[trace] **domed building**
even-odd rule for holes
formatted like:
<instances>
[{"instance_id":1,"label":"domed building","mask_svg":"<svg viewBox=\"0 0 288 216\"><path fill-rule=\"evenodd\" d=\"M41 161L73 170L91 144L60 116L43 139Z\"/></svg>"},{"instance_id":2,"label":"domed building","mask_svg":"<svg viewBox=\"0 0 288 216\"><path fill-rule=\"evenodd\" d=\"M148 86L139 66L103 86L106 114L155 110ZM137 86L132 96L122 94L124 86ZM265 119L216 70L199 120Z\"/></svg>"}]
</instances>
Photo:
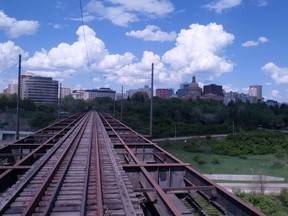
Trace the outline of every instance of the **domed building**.
<instances>
[{"instance_id":1,"label":"domed building","mask_svg":"<svg viewBox=\"0 0 288 216\"><path fill-rule=\"evenodd\" d=\"M192 78L192 82L190 83L188 88L188 92L185 98L188 99L196 100L196 99L200 98L202 90L201 87L200 88L197 82L196 83L196 78L194 75Z\"/></svg>"}]
</instances>

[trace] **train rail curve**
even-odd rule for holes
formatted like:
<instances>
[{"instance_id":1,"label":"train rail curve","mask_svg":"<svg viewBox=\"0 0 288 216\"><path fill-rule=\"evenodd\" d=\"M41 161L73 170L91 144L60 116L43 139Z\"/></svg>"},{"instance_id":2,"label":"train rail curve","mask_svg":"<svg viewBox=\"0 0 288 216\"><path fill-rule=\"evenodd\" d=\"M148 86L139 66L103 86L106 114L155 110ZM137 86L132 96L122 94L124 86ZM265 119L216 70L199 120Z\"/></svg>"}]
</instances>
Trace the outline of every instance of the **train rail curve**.
<instances>
[{"instance_id":1,"label":"train rail curve","mask_svg":"<svg viewBox=\"0 0 288 216\"><path fill-rule=\"evenodd\" d=\"M84 114L72 116L0 149L0 215L100 215L192 215L265 215L259 211L211 181L192 168L189 164L184 163L162 149L154 143L114 118L106 114L100 114L95 111L91 111Z\"/></svg>"}]
</instances>

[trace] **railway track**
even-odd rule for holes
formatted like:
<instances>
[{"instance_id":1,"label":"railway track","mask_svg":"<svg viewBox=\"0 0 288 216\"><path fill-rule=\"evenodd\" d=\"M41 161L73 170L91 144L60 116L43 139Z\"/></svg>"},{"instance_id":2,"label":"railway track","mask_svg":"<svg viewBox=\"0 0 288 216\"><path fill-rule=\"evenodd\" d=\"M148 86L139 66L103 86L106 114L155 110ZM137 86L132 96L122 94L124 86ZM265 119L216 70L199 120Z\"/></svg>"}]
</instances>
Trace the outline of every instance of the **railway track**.
<instances>
[{"instance_id":1,"label":"railway track","mask_svg":"<svg viewBox=\"0 0 288 216\"><path fill-rule=\"evenodd\" d=\"M188 164L184 163L155 144L114 118L106 114L102 114L101 119L113 146L119 158L123 168L129 177L135 192L138 192L138 196L141 201L142 209L146 215L211 215L215 216L220 215L240 215L242 216L265 215L259 211L213 182L195 170Z\"/></svg>"},{"instance_id":2,"label":"railway track","mask_svg":"<svg viewBox=\"0 0 288 216\"><path fill-rule=\"evenodd\" d=\"M100 216L105 215L136 215L140 216L145 215L150 216L165 215L199 215L203 216L232 215L254 216L263 214L196 171L188 164L184 163L155 144L111 116L93 111L87 113L47 128L5 147L0 150L0 184L1 195L0 200L0 215L65 215L69 216L88 215ZM11 183L6 183L7 178L13 180Z\"/></svg>"},{"instance_id":3,"label":"railway track","mask_svg":"<svg viewBox=\"0 0 288 216\"><path fill-rule=\"evenodd\" d=\"M66 137L54 146L45 157L42 157L32 171L23 175L20 183L9 190L9 194L14 193L8 198L2 198L0 214L5 215L83 215L143 215L138 203L137 199L133 192L131 184L123 171L117 165L116 158L111 160L113 156L112 148L108 146L105 140L103 128L95 123L99 122L99 118L96 112L89 112L66 136Z\"/></svg>"}]
</instances>

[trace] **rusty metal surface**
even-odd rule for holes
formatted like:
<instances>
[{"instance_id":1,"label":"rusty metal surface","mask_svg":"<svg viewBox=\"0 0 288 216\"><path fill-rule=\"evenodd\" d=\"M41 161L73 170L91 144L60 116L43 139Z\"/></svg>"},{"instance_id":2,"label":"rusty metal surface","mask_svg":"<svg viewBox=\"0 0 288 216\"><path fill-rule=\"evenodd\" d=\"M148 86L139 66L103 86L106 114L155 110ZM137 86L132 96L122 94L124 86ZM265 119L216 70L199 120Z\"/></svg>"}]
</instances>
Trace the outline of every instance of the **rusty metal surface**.
<instances>
[{"instance_id":1,"label":"rusty metal surface","mask_svg":"<svg viewBox=\"0 0 288 216\"><path fill-rule=\"evenodd\" d=\"M159 215L189 215L193 214L208 215L242 215L246 216L259 215L265 215L261 212L226 190L213 182L197 171L192 168L189 164L184 163L155 144L146 138L112 117L103 113L101 117L115 150L120 158L122 166L128 175L132 183L134 191L139 193L143 198L142 206L145 213Z\"/></svg>"},{"instance_id":2,"label":"rusty metal surface","mask_svg":"<svg viewBox=\"0 0 288 216\"><path fill-rule=\"evenodd\" d=\"M49 152L33 164L32 168L23 175L16 184L1 196L0 201L0 215L91 215L144 215L141 209L128 177L122 168L118 166L119 159L107 137L107 134L96 112L89 112L77 122L69 132L53 146Z\"/></svg>"},{"instance_id":3,"label":"rusty metal surface","mask_svg":"<svg viewBox=\"0 0 288 216\"><path fill-rule=\"evenodd\" d=\"M187 164L165 151L145 137L139 134L110 116L92 111L73 119L66 120L39 131L35 134L26 137L0 149L0 214L39 215L159 215L238 215L244 216L265 215L207 178Z\"/></svg>"}]
</instances>

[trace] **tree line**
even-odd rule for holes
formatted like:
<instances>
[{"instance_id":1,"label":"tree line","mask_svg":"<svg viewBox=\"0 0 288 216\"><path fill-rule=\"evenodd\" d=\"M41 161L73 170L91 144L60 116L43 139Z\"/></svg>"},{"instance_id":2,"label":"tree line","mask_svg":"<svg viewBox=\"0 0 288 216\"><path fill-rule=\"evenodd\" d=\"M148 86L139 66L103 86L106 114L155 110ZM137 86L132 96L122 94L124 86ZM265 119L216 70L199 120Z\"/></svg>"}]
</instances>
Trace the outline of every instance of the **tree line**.
<instances>
[{"instance_id":1,"label":"tree line","mask_svg":"<svg viewBox=\"0 0 288 216\"><path fill-rule=\"evenodd\" d=\"M216 101L190 100L183 100L178 98L164 99L153 97L153 137L161 137L195 135L229 133L236 132L240 130L252 130L257 128L282 129L288 126L288 105L284 104L277 106L269 106L264 103L253 104L237 102L238 103L231 103L226 106L221 102ZM58 109L71 113L75 113L94 108L100 111L109 113L119 119L122 115L122 121L135 130L143 134L149 134L150 108L150 100L147 94L138 92L130 98L119 101L115 101L110 98L97 98L93 100L86 101L78 99L74 99L71 95L63 98L61 102L61 107L55 106L50 107L34 104L34 102L28 99L21 100L20 106L22 110L33 111L43 111L53 113L56 119ZM16 108L16 95L8 95L0 94L0 111L10 110Z\"/></svg>"},{"instance_id":2,"label":"tree line","mask_svg":"<svg viewBox=\"0 0 288 216\"><path fill-rule=\"evenodd\" d=\"M269 106L264 103L253 104L247 103L231 103L226 106L221 102L217 101L189 100L183 100L178 98L164 99L157 97L153 98L154 109L153 114L154 118L153 123L153 137L161 137L194 135L218 134L235 132L242 130L253 130L258 128L277 129L282 129L288 126L288 105L284 104L277 106ZM137 131L148 134L149 128L149 122L150 102L148 96L141 93L137 93L130 98L122 101L123 121L128 125ZM119 117L120 103L118 100L116 106L116 117Z\"/></svg>"}]
</instances>

